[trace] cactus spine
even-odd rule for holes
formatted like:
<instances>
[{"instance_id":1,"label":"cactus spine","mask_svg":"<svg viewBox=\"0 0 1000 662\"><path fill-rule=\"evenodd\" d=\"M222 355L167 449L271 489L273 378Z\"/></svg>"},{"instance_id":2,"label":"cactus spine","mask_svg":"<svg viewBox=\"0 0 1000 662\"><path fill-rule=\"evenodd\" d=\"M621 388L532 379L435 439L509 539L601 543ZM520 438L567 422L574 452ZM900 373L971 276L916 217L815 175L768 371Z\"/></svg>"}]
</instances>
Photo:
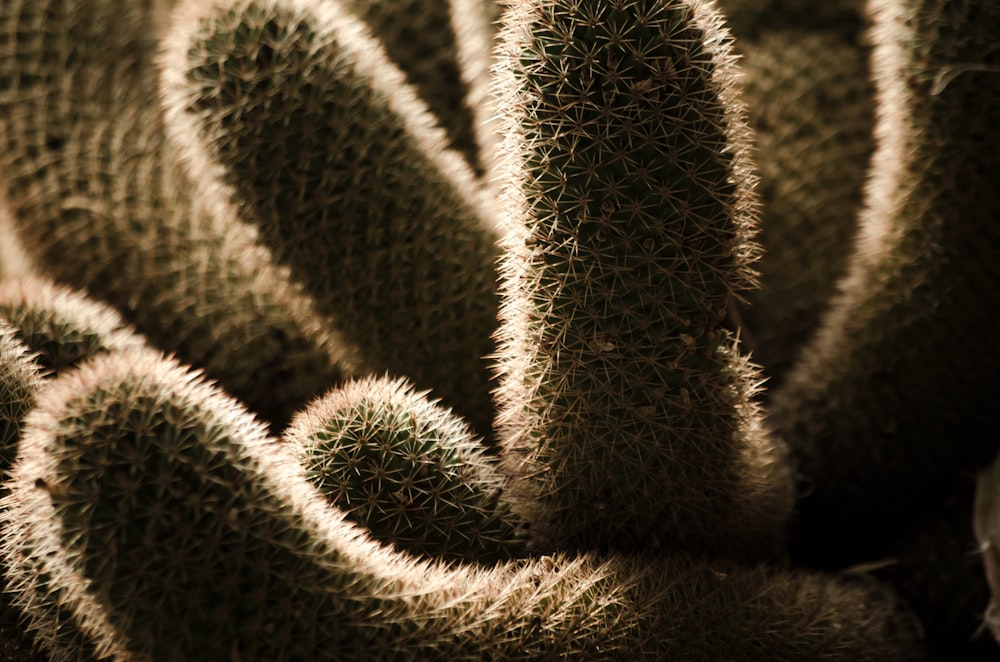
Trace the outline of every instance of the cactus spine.
<instances>
[{"instance_id":1,"label":"cactus spine","mask_svg":"<svg viewBox=\"0 0 1000 662\"><path fill-rule=\"evenodd\" d=\"M238 0L206 3L192 0L167 42L163 66L163 93L173 137L201 181L221 175L243 201L247 219L258 226L262 237L335 321L346 337L365 347L364 357L373 370L409 377L418 388L428 388L485 435L492 423L491 376L484 356L494 351L490 336L497 326L496 238L477 196L478 185L463 159L445 148L444 136L402 75L356 18L334 5L297 0Z\"/></svg>"},{"instance_id":2,"label":"cactus spine","mask_svg":"<svg viewBox=\"0 0 1000 662\"><path fill-rule=\"evenodd\" d=\"M282 270L277 268L224 202L197 196L165 139L162 114L150 100L156 96L153 37L161 30L155 21L166 5L125 0L16 0L0 6L0 34L9 35L0 62L0 165L14 225L34 260L49 275L114 305L148 340L205 369L266 418L281 426L294 410L359 368L356 356ZM24 25L45 26L25 32Z\"/></svg>"},{"instance_id":3,"label":"cactus spine","mask_svg":"<svg viewBox=\"0 0 1000 662\"><path fill-rule=\"evenodd\" d=\"M17 534L2 546L3 555L31 552L98 651L120 660L163 659L457 660L609 660L680 655L695 662L763 655L768 659L908 659L920 652L903 618L864 591L818 576L743 569L673 556L652 562L645 558L550 557L488 569L423 563L372 543L307 483L299 467L245 410L196 374L145 349L102 356L52 382L29 417L10 495L2 504L2 524ZM14 571L10 577L32 618L42 619L52 606L29 601L37 575Z\"/></svg>"},{"instance_id":4,"label":"cactus spine","mask_svg":"<svg viewBox=\"0 0 1000 662\"><path fill-rule=\"evenodd\" d=\"M1000 353L996 352L997 312L983 303L1000 287L1000 227L995 220L1000 204L1000 134L993 109L1000 106L1000 52L995 45L1000 29L1000 6L993 2L913 0L879 0L874 3L874 61L877 106L876 147L857 247L839 296L808 351L773 397L769 420L788 443L814 489L800 504L796 535L801 559L838 566L867 558L866 543L872 531L894 524L902 512L914 512L942 498L991 460L996 453L993 393L1000 392Z\"/></svg>"},{"instance_id":5,"label":"cactus spine","mask_svg":"<svg viewBox=\"0 0 1000 662\"><path fill-rule=\"evenodd\" d=\"M503 481L492 458L485 455L482 440L472 434L465 422L400 379L365 378L335 389L298 414L282 436L304 465L307 477L333 504L370 531L375 538L414 553L446 559L488 563L523 555L524 539L502 496Z\"/></svg>"},{"instance_id":6,"label":"cactus spine","mask_svg":"<svg viewBox=\"0 0 1000 662\"><path fill-rule=\"evenodd\" d=\"M677 545L713 554L723 550L753 554L773 547L791 502L790 488L779 451L763 428L753 397L758 377L722 324L731 298L752 285L754 202L745 133L727 34L708 2L516 2L506 13L498 92L504 119L507 203L504 239L500 419L506 466L513 477L511 493L541 548L652 548Z\"/></svg>"}]
</instances>

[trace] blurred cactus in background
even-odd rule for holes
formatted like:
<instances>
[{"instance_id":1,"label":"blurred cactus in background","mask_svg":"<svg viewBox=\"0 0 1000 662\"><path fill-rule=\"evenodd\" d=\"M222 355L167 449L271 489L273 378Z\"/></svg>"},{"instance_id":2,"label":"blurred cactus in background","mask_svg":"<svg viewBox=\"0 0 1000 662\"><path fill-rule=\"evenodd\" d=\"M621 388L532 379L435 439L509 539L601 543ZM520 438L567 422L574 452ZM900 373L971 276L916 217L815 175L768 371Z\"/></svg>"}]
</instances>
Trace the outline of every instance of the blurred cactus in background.
<instances>
[{"instance_id":1,"label":"blurred cactus in background","mask_svg":"<svg viewBox=\"0 0 1000 662\"><path fill-rule=\"evenodd\" d=\"M208 0L7 0L0 15L0 660L772 660L999 660L996 450L992 405L1000 392L999 314L991 296L1000 289L1000 6L988 0Z\"/></svg>"}]
</instances>

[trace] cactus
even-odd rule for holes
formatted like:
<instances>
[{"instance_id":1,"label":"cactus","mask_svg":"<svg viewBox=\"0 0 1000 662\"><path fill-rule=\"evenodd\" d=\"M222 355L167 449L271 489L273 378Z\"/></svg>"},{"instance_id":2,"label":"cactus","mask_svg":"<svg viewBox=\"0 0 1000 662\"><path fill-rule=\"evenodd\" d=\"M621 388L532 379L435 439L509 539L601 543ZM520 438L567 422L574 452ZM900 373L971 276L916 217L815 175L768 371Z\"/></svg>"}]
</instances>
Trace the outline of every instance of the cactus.
<instances>
[{"instance_id":1,"label":"cactus","mask_svg":"<svg viewBox=\"0 0 1000 662\"><path fill-rule=\"evenodd\" d=\"M498 89L504 122L508 206L505 220L499 409L498 416L507 469L513 477L510 498L530 526L539 549L684 547L712 554L724 549L753 555L772 550L792 501L777 448L762 427L754 397L758 376L722 324L732 298L752 285L753 179L744 149L745 131L728 39L719 15L706 2L616 2L520 2L506 14Z\"/></svg>"},{"instance_id":2,"label":"cactus","mask_svg":"<svg viewBox=\"0 0 1000 662\"><path fill-rule=\"evenodd\" d=\"M878 95L877 150L849 275L789 380L765 394L758 369L749 365L746 333L792 325L759 303L743 329L727 321L758 280L774 296L820 248L785 250L770 231L799 193L787 164L795 140L832 122L824 113L851 105L847 93L815 106L779 100L793 90L862 90L858 1L722 0L735 42L711 0L472 0L395 5L444 23L447 5L454 34L423 35L459 64L475 118L498 113L482 97L483 72L493 57L502 128L485 121L477 140L483 165L501 132L505 143L497 172L476 178L401 72L426 63L397 62L341 0L36 0L0 2L0 213L0 270L46 278L119 311L108 331L130 324L155 346L105 353L101 333L46 380L22 328L0 326L0 417L12 477L0 486L0 659L308 659L811 660L975 659L996 649L966 637L980 615L995 624L964 526L968 479L998 452L987 425L996 388L995 313L986 305L996 283L996 136L997 10L986 0L872 0ZM403 513L388 533L312 483L300 449L329 436L318 415L345 394L380 442L407 435L460 451L426 494L438 528L401 532L418 500L399 509L399 482L364 494ZM486 501L485 515L529 526L510 553L468 546L480 524L444 518L462 486ZM329 106L346 70L384 102L376 148L360 158L329 137L371 119L371 105ZM838 159L837 172L810 181L813 201L866 168L860 153L813 141L797 167ZM278 230L276 222L349 217L369 223L363 239L323 224L323 242ZM792 499L785 441L816 491L799 495L788 554L781 533ZM194 38L255 14L280 19L219 43ZM357 290L377 281L385 298L400 294L391 277L405 271L407 304L381 309ZM356 176L350 211L321 185L326 170ZM978 523L988 578L995 583L994 535L981 499ZM491 55L484 13L505 7L504 43ZM369 468L425 478L414 454ZM809 55L804 73L778 67L774 53ZM503 273L499 342L494 264L499 254ZM770 255L756 262L758 210ZM754 195L753 153L761 162L764 196ZM748 88L742 91L733 53L742 53ZM298 159L301 136L323 153ZM490 360L501 388L490 403ZM492 451L474 448L494 428Z\"/></svg>"},{"instance_id":3,"label":"cactus","mask_svg":"<svg viewBox=\"0 0 1000 662\"><path fill-rule=\"evenodd\" d=\"M23 419L33 406L35 397L41 383L41 375L30 351L15 335L16 330L0 318L0 471L4 476L16 456Z\"/></svg>"},{"instance_id":4,"label":"cactus","mask_svg":"<svg viewBox=\"0 0 1000 662\"><path fill-rule=\"evenodd\" d=\"M173 137L199 181L211 181L214 173L230 184L241 200L248 220L258 225L262 236L350 340L364 346L364 356L374 370L404 375L420 388L429 388L484 435L490 432L492 419L491 378L485 356L494 350L489 337L497 325L496 239L477 194L478 184L458 155L444 149L444 136L402 75L355 17L334 6L301 0L240 0L204 3L192 0L166 42L163 64L163 94Z\"/></svg>"},{"instance_id":5,"label":"cactus","mask_svg":"<svg viewBox=\"0 0 1000 662\"><path fill-rule=\"evenodd\" d=\"M34 404L42 385L41 371L35 361L36 356L16 337L16 330L0 316L0 477L4 482L0 484L0 495L7 495L6 481L10 469L18 453L24 420ZM13 605L4 579L0 577L0 660L7 662L44 662L49 658L37 645L34 639L22 626L22 612ZM4 531L4 538L9 539L8 531Z\"/></svg>"},{"instance_id":6,"label":"cactus","mask_svg":"<svg viewBox=\"0 0 1000 662\"><path fill-rule=\"evenodd\" d=\"M1000 355L996 351L997 313L982 303L1000 286L1000 228L995 221L1000 204L1000 191L995 184L1000 168L1000 132L996 131L993 109L1000 105L1000 55L995 36L1000 33L1000 4L968 1L950 3L881 0L875 3L876 146L857 248L839 295L806 353L773 396L768 421L789 445L803 475L814 485L811 493L800 501L794 537L797 557L810 563L841 564L867 560L866 538L899 519L900 513L921 511L987 464L996 453L992 396L1000 390Z\"/></svg>"},{"instance_id":7,"label":"cactus","mask_svg":"<svg viewBox=\"0 0 1000 662\"><path fill-rule=\"evenodd\" d=\"M5 2L0 9L0 31L9 41L0 58L0 167L13 225L34 261L49 276L114 305L151 343L178 353L184 360L203 367L279 427L303 403L361 368L353 348L343 340L233 216L234 211L222 201L193 195L194 184L186 177L165 138L162 115L155 104L156 75L151 63L162 5L123 0ZM25 32L25 25L44 25L44 29Z\"/></svg>"},{"instance_id":8,"label":"cactus","mask_svg":"<svg viewBox=\"0 0 1000 662\"><path fill-rule=\"evenodd\" d=\"M503 481L492 458L485 455L481 440L473 435L465 422L400 379L368 378L348 383L322 397L296 416L282 437L303 464L309 480L351 519L365 526L374 538L413 553L445 559L487 563L524 555L524 540L501 495Z\"/></svg>"},{"instance_id":9,"label":"cactus","mask_svg":"<svg viewBox=\"0 0 1000 662\"><path fill-rule=\"evenodd\" d=\"M101 356L50 384L26 423L23 454L3 509L3 527L17 531L16 544L4 543L3 555L27 551L50 576L64 603L79 616L78 626L99 652L123 660L150 659L481 660L484 654L503 660L663 658L681 652L687 660L713 660L762 654L767 659L908 659L920 649L910 638L902 616L872 600L868 592L823 577L708 564L676 555L653 563L641 557L549 557L485 569L431 565L377 545L325 503L293 461L240 405L182 366L143 349ZM28 601L37 576L14 573L10 576L33 619L43 617L52 606Z\"/></svg>"},{"instance_id":10,"label":"cactus","mask_svg":"<svg viewBox=\"0 0 1000 662\"><path fill-rule=\"evenodd\" d=\"M144 339L123 322L117 311L80 293L36 277L0 280L0 319L4 319L15 328L17 337L35 353L35 360L47 373L56 373L76 365L87 358L103 351L120 351L127 347L144 344Z\"/></svg>"},{"instance_id":11,"label":"cactus","mask_svg":"<svg viewBox=\"0 0 1000 662\"><path fill-rule=\"evenodd\" d=\"M855 237L867 162L872 148L872 92L868 83L866 55L861 48L827 32L769 31L753 42L743 44L744 98L749 108L749 122L757 135L755 158L761 178L762 217L759 240L766 250L758 264L761 288L747 295L748 305L741 309L744 335L749 331L754 359L762 364L773 391L814 332L845 269Z\"/></svg>"}]
</instances>

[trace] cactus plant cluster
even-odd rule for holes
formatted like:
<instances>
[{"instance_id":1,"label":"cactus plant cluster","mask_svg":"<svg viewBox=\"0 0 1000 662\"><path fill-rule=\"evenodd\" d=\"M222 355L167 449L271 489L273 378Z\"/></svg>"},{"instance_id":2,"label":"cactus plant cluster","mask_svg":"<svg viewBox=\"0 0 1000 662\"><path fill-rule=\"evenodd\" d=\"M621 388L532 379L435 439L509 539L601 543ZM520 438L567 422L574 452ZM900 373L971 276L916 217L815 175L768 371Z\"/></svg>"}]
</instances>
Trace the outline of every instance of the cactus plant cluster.
<instances>
[{"instance_id":1,"label":"cactus plant cluster","mask_svg":"<svg viewBox=\"0 0 1000 662\"><path fill-rule=\"evenodd\" d=\"M0 4L0 618L0 660L996 660L998 577L993 401L1000 390L999 318L989 298L1000 283L1000 130L1000 9L988 0L713 0L11 0Z\"/></svg>"}]
</instances>

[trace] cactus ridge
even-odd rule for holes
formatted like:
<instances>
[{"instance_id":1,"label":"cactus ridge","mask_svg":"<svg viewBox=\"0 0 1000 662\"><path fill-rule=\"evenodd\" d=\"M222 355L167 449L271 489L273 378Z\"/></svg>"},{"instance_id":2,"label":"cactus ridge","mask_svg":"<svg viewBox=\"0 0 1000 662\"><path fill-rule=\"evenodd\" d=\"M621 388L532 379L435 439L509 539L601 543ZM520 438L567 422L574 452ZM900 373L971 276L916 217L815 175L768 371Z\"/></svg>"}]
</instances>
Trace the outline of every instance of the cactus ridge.
<instances>
[{"instance_id":1,"label":"cactus ridge","mask_svg":"<svg viewBox=\"0 0 1000 662\"><path fill-rule=\"evenodd\" d=\"M175 141L198 180L230 184L241 201L246 217L348 339L365 348L364 359L374 371L407 376L419 388L430 388L485 436L491 431L493 382L485 356L495 350L490 338L497 325L496 237L473 174L458 155L445 148L444 133L360 20L335 6L302 1L238 0L229 2L190 2L167 41L162 61L164 102Z\"/></svg>"},{"instance_id":2,"label":"cactus ridge","mask_svg":"<svg viewBox=\"0 0 1000 662\"><path fill-rule=\"evenodd\" d=\"M705 550L772 548L791 503L790 484L782 469L780 448L767 436L754 400L759 377L722 323L731 300L753 285L755 199L729 39L718 15L707 2L518 2L506 14L497 88L504 123L506 194L499 399L498 418L508 471L512 474L511 500L520 504L541 547L654 547L670 544Z\"/></svg>"},{"instance_id":3,"label":"cactus ridge","mask_svg":"<svg viewBox=\"0 0 1000 662\"><path fill-rule=\"evenodd\" d=\"M297 415L282 437L298 456L310 481L335 505L356 522L366 527L374 538L415 554L445 559L489 563L525 554L523 535L502 496L503 480L492 457L485 455L483 444L461 419L422 392L416 392L405 379L371 377L350 382L325 395Z\"/></svg>"},{"instance_id":4,"label":"cactus ridge","mask_svg":"<svg viewBox=\"0 0 1000 662\"><path fill-rule=\"evenodd\" d=\"M208 658L345 660L482 660L484 653L503 660L608 659L683 653L688 660L716 660L740 650L762 652L773 660L800 659L821 654L826 659L908 659L919 650L898 613L863 590L826 577L714 564L681 556L663 558L558 556L500 564L492 569L426 563L374 543L311 487L293 458L240 405L192 371L147 349L102 355L51 382L26 424L23 455L16 468L11 495L0 504L1 524L17 533L0 548L4 557L35 549L46 572L60 573L61 604L81 617L78 625L99 652L123 660ZM43 619L53 606L34 603L33 618ZM36 579L12 572L19 587Z\"/></svg>"}]
</instances>

